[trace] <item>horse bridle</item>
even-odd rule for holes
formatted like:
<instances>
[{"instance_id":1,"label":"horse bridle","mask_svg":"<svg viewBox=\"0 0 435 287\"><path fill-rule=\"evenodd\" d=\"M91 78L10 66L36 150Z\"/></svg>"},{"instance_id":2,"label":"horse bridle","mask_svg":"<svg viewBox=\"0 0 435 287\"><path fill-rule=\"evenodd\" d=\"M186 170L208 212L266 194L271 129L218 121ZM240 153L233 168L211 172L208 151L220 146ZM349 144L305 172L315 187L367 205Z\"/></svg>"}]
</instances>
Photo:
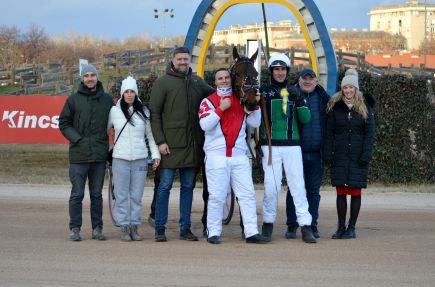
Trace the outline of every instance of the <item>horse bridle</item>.
<instances>
[{"instance_id":1,"label":"horse bridle","mask_svg":"<svg viewBox=\"0 0 435 287\"><path fill-rule=\"evenodd\" d=\"M239 98L244 100L244 94L249 91L252 90L257 91L259 88L258 79L252 75L251 74L253 68L255 71L254 63L247 59L243 60L234 62L230 68L230 73L232 80L234 84L235 90L239 91L239 88L242 93L241 97ZM240 85L236 85L235 79L239 74L237 73L236 68L238 66L242 64L246 64L252 66L252 69L248 69L246 69L246 74Z\"/></svg>"}]
</instances>

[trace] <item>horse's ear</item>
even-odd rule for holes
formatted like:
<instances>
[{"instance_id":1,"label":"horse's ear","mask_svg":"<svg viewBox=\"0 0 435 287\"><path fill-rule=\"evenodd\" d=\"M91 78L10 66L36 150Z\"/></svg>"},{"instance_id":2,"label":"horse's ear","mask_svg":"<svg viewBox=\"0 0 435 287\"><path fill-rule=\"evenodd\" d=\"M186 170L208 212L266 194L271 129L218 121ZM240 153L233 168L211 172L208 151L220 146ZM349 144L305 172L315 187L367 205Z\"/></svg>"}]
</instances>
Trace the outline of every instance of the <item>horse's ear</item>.
<instances>
[{"instance_id":1,"label":"horse's ear","mask_svg":"<svg viewBox=\"0 0 435 287\"><path fill-rule=\"evenodd\" d=\"M233 59L236 61L241 58L240 57L239 55L236 47L233 47Z\"/></svg>"},{"instance_id":2,"label":"horse's ear","mask_svg":"<svg viewBox=\"0 0 435 287\"><path fill-rule=\"evenodd\" d=\"M250 60L251 62L255 62L256 59L258 54L258 47L256 51L251 57Z\"/></svg>"}]
</instances>

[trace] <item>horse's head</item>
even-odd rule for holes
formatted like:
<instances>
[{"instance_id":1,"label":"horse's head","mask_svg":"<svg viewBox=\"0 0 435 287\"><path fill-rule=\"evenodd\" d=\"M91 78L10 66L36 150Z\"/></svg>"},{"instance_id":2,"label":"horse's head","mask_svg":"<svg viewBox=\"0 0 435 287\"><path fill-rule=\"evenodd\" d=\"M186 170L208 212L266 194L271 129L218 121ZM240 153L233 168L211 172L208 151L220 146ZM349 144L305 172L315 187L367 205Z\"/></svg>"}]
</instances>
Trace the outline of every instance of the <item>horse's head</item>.
<instances>
[{"instance_id":1,"label":"horse's head","mask_svg":"<svg viewBox=\"0 0 435 287\"><path fill-rule=\"evenodd\" d=\"M250 58L244 57L240 57L236 48L234 46L233 52L233 56L234 62L230 68L230 71L233 88L242 105L246 107L248 111L254 111L257 105L256 93L259 88L257 77L258 77L258 73L254 66L255 61L258 53L258 49Z\"/></svg>"}]
</instances>

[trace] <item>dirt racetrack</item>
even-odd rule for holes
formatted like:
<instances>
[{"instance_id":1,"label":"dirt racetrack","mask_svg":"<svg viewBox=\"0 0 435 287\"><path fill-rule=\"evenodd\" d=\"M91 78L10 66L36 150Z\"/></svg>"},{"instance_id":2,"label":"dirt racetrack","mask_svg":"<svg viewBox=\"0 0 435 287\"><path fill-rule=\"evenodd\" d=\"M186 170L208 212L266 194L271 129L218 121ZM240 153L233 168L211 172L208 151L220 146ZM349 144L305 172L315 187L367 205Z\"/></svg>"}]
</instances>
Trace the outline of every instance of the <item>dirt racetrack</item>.
<instances>
[{"instance_id":1,"label":"dirt racetrack","mask_svg":"<svg viewBox=\"0 0 435 287\"><path fill-rule=\"evenodd\" d=\"M284 192L281 194L278 219L275 225L272 243L263 245L246 244L241 239L237 212L231 223L224 227L221 246L208 244L202 236L199 242L187 242L178 240L178 191L174 188L170 201L170 215L167 234L169 241L165 243L157 243L153 241L154 230L145 222L148 215L152 192L151 188L146 188L144 199L143 224L140 230L145 237L145 241L128 243L120 242L118 229L110 223L105 201L104 208L105 232L109 239L103 243L90 239L89 199L87 194L84 210L84 225L82 229L83 242L68 242L68 206L69 186L29 185L16 185L2 184L0 188L0 286L269 286L435 286L435 193L410 193L382 191L368 189L363 195L362 207L357 227L358 237L354 240L331 240L330 236L336 228L335 193L331 190L322 191L320 229L322 237L317 244L308 245L302 242L299 233L296 240L285 240ZM196 188L192 214L193 232L200 236L202 227L200 220L202 209L201 191ZM256 191L260 226L261 220L261 203L263 190Z\"/></svg>"}]
</instances>

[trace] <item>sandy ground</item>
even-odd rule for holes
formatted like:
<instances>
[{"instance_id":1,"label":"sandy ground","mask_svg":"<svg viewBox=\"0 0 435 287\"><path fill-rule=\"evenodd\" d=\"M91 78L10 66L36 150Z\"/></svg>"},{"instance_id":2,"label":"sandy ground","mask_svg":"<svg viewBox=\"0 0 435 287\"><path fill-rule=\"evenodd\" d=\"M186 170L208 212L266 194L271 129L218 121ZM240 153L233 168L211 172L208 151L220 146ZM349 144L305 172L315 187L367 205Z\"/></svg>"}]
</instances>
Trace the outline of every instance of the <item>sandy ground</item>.
<instances>
[{"instance_id":1,"label":"sandy ground","mask_svg":"<svg viewBox=\"0 0 435 287\"><path fill-rule=\"evenodd\" d=\"M368 190L364 193L361 212L357 227L358 237L354 240L329 240L336 227L335 194L330 190L322 191L320 227L322 237L317 244L305 244L300 239L290 240L285 239L284 193L280 199L280 212L275 227L272 244L262 245L245 244L240 237L241 233L237 214L229 225L224 227L221 245L210 245L203 238L198 242L187 242L178 240L178 191L172 191L170 206L170 220L167 233L169 241L165 243L157 243L153 241L154 230L145 222L140 229L145 237L145 241L128 243L120 242L118 229L111 224L105 203L105 232L109 239L103 243L90 239L89 199L87 194L84 211L84 225L82 229L83 242L68 242L68 206L69 186L23 185L2 184L0 188L0 286L435 286L435 193L408 193ZM202 226L200 220L202 209L201 192L198 188L195 192L192 217L194 234L201 235ZM152 193L151 188L146 188L144 199L144 222L148 216ZM257 206L260 211L263 190L257 191Z\"/></svg>"}]
</instances>

